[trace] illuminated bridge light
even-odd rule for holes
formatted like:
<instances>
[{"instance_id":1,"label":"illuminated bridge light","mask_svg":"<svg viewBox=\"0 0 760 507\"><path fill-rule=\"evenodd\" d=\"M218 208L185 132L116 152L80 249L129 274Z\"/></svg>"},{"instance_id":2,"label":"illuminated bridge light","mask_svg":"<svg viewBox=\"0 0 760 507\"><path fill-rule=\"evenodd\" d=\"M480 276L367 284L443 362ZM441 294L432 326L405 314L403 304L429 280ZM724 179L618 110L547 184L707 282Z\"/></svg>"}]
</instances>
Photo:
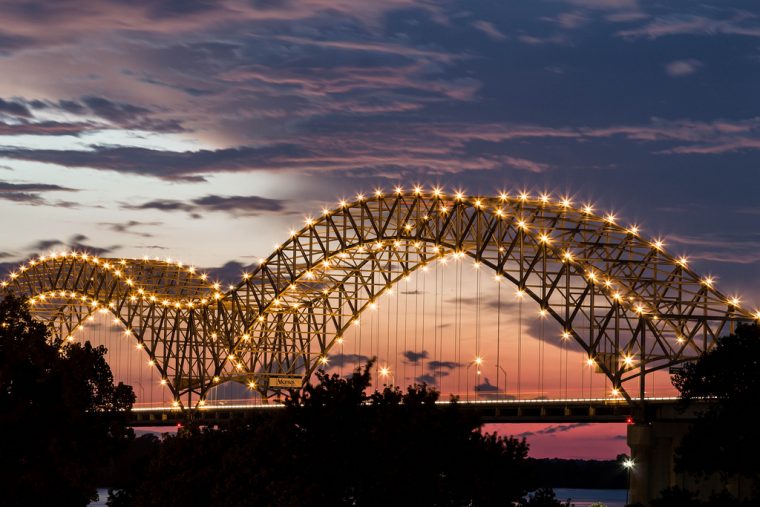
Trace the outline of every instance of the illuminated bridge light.
<instances>
[{"instance_id":1,"label":"illuminated bridge light","mask_svg":"<svg viewBox=\"0 0 760 507\"><path fill-rule=\"evenodd\" d=\"M527 191L468 197L461 189L446 197L441 187L416 185L406 192L400 185L386 196L380 188L351 202L341 199L335 209L324 208L317 219L305 214L305 227L282 236L272 252L242 274L242 281L222 294L222 286L183 261L145 257L141 260L99 257L84 252L68 251L39 255L19 265L0 281L2 295L11 290L35 304L30 308L35 318L53 323L59 340L86 338L95 325L82 332L81 325L100 313L107 314L122 326L114 335L140 337L134 349L148 353L154 387L162 377L177 403L190 397L198 404L221 379L250 384L252 374L307 379L321 366L340 367L329 349L348 340L358 348L363 333L365 355L369 335L374 338L372 355L382 357L383 373L402 375L386 345L404 332L404 312L417 311L435 320L407 326L407 334L417 340L420 327L430 329L455 317L444 305L443 289L433 287L450 271L462 270L464 257L474 258L473 267L456 283L469 284L487 275L499 283L487 283L493 293L472 304L473 314L482 308L481 318L499 319L501 304L518 306L528 293L540 306L529 310L531 319L554 319L565 340L577 340L584 357L575 356L575 368L593 376L582 364L605 371L614 398L636 398L628 391L635 382L619 379L620 369L647 368L654 357L665 367L689 360L701 344L703 325L710 349L724 325L760 321L760 310L746 311L738 297L715 292L713 276L701 277L688 268L688 257L669 254L662 239L640 238L638 225L623 226L611 212L597 217L591 204L574 205L569 196L554 198L548 191L532 196ZM516 373L492 356L493 336L475 332L477 342L460 357L476 357L471 364L481 365L484 350L489 358L481 373L496 386L497 371L499 394L512 394ZM586 330L592 327L597 336L611 330L606 322L623 322L621 345L609 343L603 351ZM642 320L648 321L648 350L642 351L633 333ZM269 397L268 383L259 382L257 392ZM709 309L708 313L686 311L696 303ZM60 315L52 316L52 303L63 303ZM599 387L598 396L609 399L609 388ZM384 292L382 311L371 312ZM364 310L370 311L362 329L359 318ZM444 362L440 350L429 361ZM419 298L423 311L411 310ZM435 327L439 346L443 328ZM509 388L504 390L504 375L509 377ZM637 290L645 280L648 291ZM588 248L603 242L604 248Z\"/></svg>"}]
</instances>

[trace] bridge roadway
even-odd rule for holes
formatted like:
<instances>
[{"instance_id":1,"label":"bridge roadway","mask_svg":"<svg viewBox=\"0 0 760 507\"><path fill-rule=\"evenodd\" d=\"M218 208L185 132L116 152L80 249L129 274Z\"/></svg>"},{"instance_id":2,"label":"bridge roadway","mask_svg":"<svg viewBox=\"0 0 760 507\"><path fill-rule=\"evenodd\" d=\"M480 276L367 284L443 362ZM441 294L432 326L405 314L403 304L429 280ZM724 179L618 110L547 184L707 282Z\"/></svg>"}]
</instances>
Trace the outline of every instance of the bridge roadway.
<instances>
[{"instance_id":1,"label":"bridge roadway","mask_svg":"<svg viewBox=\"0 0 760 507\"><path fill-rule=\"evenodd\" d=\"M643 407L637 399L632 405L623 399L597 398L523 400L461 400L457 402L460 410L477 414L484 423L559 423L582 422L605 423L638 423L655 420L688 420L694 417L693 409L683 414L677 409L678 397L654 397L645 399ZM223 426L232 422L250 420L281 410L284 406L278 403L266 404L225 404L218 403L193 410L185 410L169 407L133 408L130 414L130 424L134 427L174 426L193 421L201 425ZM451 401L438 401L441 406L449 405Z\"/></svg>"}]
</instances>

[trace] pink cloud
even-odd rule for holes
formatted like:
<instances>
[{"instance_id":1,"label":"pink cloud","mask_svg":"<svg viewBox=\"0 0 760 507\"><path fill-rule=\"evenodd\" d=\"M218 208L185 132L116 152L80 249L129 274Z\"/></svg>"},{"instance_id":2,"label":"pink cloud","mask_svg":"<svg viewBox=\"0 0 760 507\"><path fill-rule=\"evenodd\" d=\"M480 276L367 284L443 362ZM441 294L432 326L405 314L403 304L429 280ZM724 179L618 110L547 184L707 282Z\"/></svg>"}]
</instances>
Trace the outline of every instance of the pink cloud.
<instances>
[{"instance_id":1,"label":"pink cloud","mask_svg":"<svg viewBox=\"0 0 760 507\"><path fill-rule=\"evenodd\" d=\"M656 19L644 26L616 32L618 36L625 38L639 38L643 37L653 39L668 36L689 34L696 35L714 35L718 34L731 35L738 35L750 37L760 37L760 26L756 24L757 16L742 13L731 19L719 20L695 15L661 18ZM747 21L754 22L754 24L747 23Z\"/></svg>"},{"instance_id":2,"label":"pink cloud","mask_svg":"<svg viewBox=\"0 0 760 507\"><path fill-rule=\"evenodd\" d=\"M506 35L495 27L491 22L479 20L472 23L472 26L479 30L490 38L497 41L506 40Z\"/></svg>"},{"instance_id":3,"label":"pink cloud","mask_svg":"<svg viewBox=\"0 0 760 507\"><path fill-rule=\"evenodd\" d=\"M685 60L676 60L665 65L665 70L668 75L672 77L681 77L691 75L697 72L703 64L700 61L695 59L689 59Z\"/></svg>"},{"instance_id":4,"label":"pink cloud","mask_svg":"<svg viewBox=\"0 0 760 507\"><path fill-rule=\"evenodd\" d=\"M626 440L627 425L622 423L608 424L537 424L517 423L513 424L488 424L484 426L484 431L493 432L504 435L524 436L530 446L529 455L534 458L593 459L604 460L614 459L617 455L630 453Z\"/></svg>"}]
</instances>

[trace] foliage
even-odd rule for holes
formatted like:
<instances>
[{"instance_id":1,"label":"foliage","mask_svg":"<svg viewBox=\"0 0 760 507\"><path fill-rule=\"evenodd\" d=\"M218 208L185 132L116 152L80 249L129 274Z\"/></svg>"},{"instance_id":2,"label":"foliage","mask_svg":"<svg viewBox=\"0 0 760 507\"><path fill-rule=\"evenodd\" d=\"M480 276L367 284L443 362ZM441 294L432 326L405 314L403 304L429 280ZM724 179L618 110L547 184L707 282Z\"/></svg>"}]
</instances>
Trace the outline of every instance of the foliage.
<instances>
[{"instance_id":1,"label":"foliage","mask_svg":"<svg viewBox=\"0 0 760 507\"><path fill-rule=\"evenodd\" d=\"M528 447L525 441L480 433L478 420L460 413L455 404L443 407L436 405L438 393L424 385L411 386L404 391L392 386L365 395L370 383L370 365L346 378L319 372L318 381L287 402L287 408L277 415L264 416L251 424L222 430L190 428L164 441L139 485L120 500L114 496L110 504L143 506L208 505L333 506L346 505L507 505L526 495L529 484L526 461Z\"/></svg>"},{"instance_id":2,"label":"foliage","mask_svg":"<svg viewBox=\"0 0 760 507\"><path fill-rule=\"evenodd\" d=\"M135 400L131 387L120 384L114 387L112 374L105 360L105 348L64 342L52 339L45 325L33 319L23 300L10 296L0 300L0 457L0 484L3 502L10 505L87 505L96 495L97 466L105 464L122 443L133 435L126 425L125 413Z\"/></svg>"},{"instance_id":3,"label":"foliage","mask_svg":"<svg viewBox=\"0 0 760 507\"><path fill-rule=\"evenodd\" d=\"M715 348L702 356L695 362L684 366L674 377L673 383L679 390L686 409L699 400L712 399L708 409L703 413L685 436L676 452L676 469L703 479L718 473L722 481L739 478L754 484L756 498L760 479L760 462L756 459L760 452L760 434L755 430L760 412L756 401L760 398L760 328L756 325L739 325L734 334L720 339ZM653 501L652 506L675 506L740 505L726 492L706 503L702 503L690 492L676 488L664 491L660 499Z\"/></svg>"},{"instance_id":4,"label":"foliage","mask_svg":"<svg viewBox=\"0 0 760 507\"><path fill-rule=\"evenodd\" d=\"M714 398L715 401L685 437L677 453L676 466L680 470L699 475L721 474L725 477L743 476L753 480L760 475L760 462L756 459L760 452L760 434L756 430L760 408L756 405L760 395L760 328L756 325L743 325L737 327L735 334L721 339L715 348L694 363L687 365L675 376L674 383L679 390L684 401L689 403L699 398Z\"/></svg>"},{"instance_id":5,"label":"foliage","mask_svg":"<svg viewBox=\"0 0 760 507\"><path fill-rule=\"evenodd\" d=\"M554 491L549 488L540 488L526 498L521 499L518 507L570 507L569 501L565 502L564 503L557 499Z\"/></svg>"},{"instance_id":6,"label":"foliage","mask_svg":"<svg viewBox=\"0 0 760 507\"><path fill-rule=\"evenodd\" d=\"M528 461L538 487L570 488L615 489L623 489L628 487L628 478L626 470L621 464L621 460L589 460L567 459L541 459L529 458Z\"/></svg>"},{"instance_id":7,"label":"foliage","mask_svg":"<svg viewBox=\"0 0 760 507\"><path fill-rule=\"evenodd\" d=\"M695 493L678 487L674 487L662 491L660 497L651 502L650 507L752 507L757 505L757 502L750 499L742 501L738 500L726 490L718 494L712 495L708 500L700 500Z\"/></svg>"}]
</instances>

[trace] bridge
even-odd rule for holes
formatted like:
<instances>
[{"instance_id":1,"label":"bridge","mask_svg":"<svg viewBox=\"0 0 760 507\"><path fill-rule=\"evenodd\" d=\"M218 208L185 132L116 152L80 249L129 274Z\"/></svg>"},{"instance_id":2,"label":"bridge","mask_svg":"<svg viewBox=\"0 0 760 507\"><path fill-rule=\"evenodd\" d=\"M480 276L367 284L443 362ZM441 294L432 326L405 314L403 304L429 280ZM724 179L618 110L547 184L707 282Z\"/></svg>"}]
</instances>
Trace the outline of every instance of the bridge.
<instances>
[{"instance_id":1,"label":"bridge","mask_svg":"<svg viewBox=\"0 0 760 507\"><path fill-rule=\"evenodd\" d=\"M582 422L605 423L624 423L633 424L636 420L679 421L687 420L694 415L694 407L686 415L677 408L678 397L649 397L644 407L634 406L623 399L598 398L588 399L495 400L449 401L437 401L437 405L443 407L456 403L458 411L475 415L485 423L577 423ZM191 422L203 426L226 426L234 422L249 421L277 413L286 406L280 403L252 405L231 403L204 407L194 411L179 410L170 406L135 408L130 415L130 424L134 427L154 427L183 425Z\"/></svg>"},{"instance_id":2,"label":"bridge","mask_svg":"<svg viewBox=\"0 0 760 507\"><path fill-rule=\"evenodd\" d=\"M118 355L126 339L149 366L147 397L142 375L128 383L139 387L134 424L175 424L191 416L212 422L277 409L277 399L301 388L320 367L343 375L368 357L377 357L375 377L389 383L426 382L463 400L462 406L498 421L628 420L662 416L645 408L672 405L669 374L681 364L697 359L738 323L756 322L760 316L742 307L740 299L720 293L711 277L694 273L685 257L670 255L662 238L647 238L636 225L624 224L612 213L599 213L589 204L574 204L569 198L521 192L478 197L436 188L412 187L357 195L308 218L232 286L224 287L193 266L171 259L100 258L87 252L63 251L46 253L25 262L0 282L1 291L27 297L36 317L48 323L61 340L95 339L89 324L110 316L121 331L109 361L132 372L132 354L122 361ZM146 402L157 386L168 396L155 403ZM241 386L247 398L237 407L240 390L224 394L229 385ZM527 315L523 307L531 302L537 311Z\"/></svg>"}]
</instances>

